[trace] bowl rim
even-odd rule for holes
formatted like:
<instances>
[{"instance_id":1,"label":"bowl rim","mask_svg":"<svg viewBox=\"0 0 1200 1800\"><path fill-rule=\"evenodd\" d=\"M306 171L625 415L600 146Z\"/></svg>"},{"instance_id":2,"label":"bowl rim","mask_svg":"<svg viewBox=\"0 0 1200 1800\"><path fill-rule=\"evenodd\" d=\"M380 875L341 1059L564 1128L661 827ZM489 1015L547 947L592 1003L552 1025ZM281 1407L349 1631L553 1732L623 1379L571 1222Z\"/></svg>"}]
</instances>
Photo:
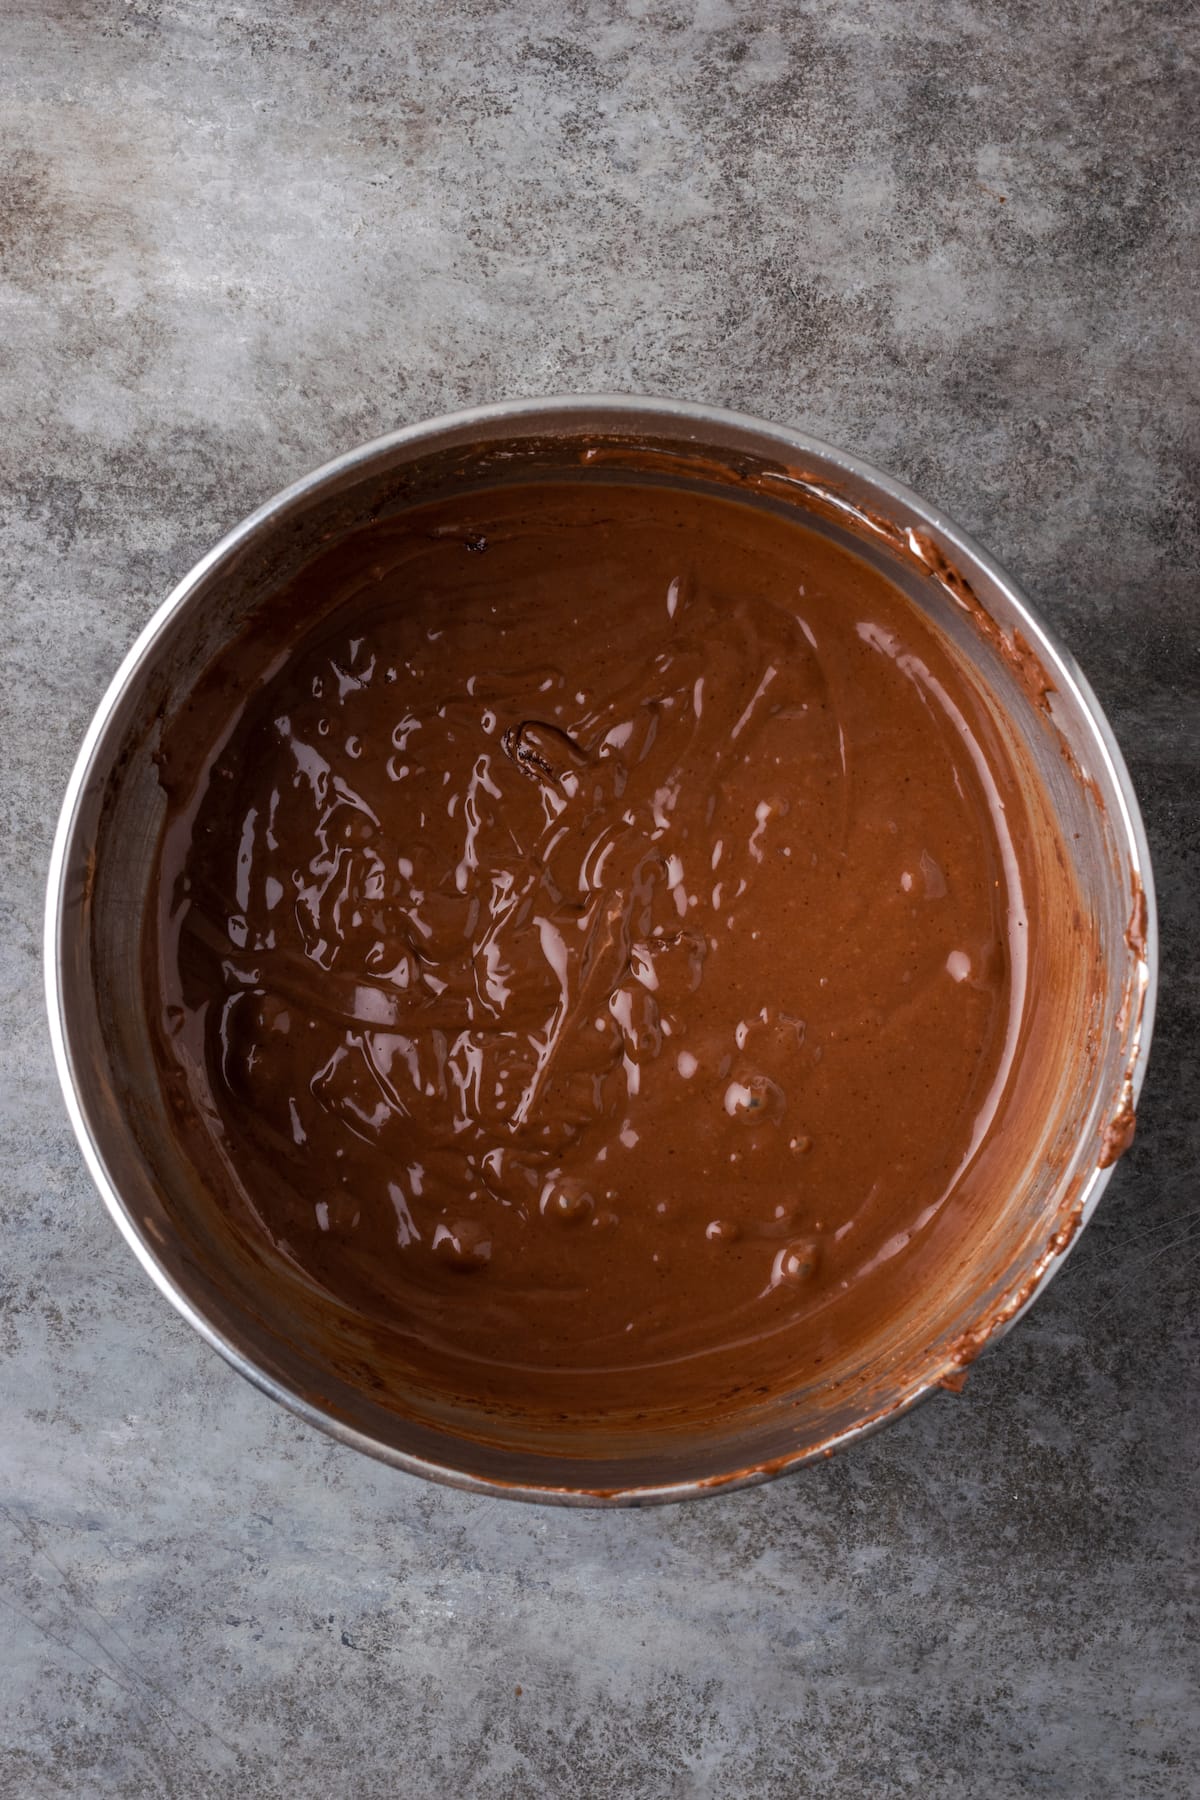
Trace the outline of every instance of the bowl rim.
<instances>
[{"instance_id":1,"label":"bowl rim","mask_svg":"<svg viewBox=\"0 0 1200 1800\"><path fill-rule=\"evenodd\" d=\"M633 422L643 431L660 421L747 433L772 441L786 452L815 458L914 512L963 562L979 569L1001 590L1039 653L1048 652L1058 685L1087 717L1119 806L1115 830L1133 882L1142 888L1146 909L1140 1023L1126 1073L1125 1093L1131 1108L1140 1095L1153 1032L1159 963L1157 912L1149 846L1131 778L1109 721L1075 659L1011 577L975 540L914 491L870 463L808 433L727 408L649 395L571 393L488 403L411 423L350 449L289 484L244 517L195 563L146 620L105 690L88 725L66 786L49 859L44 927L45 990L52 1052L68 1115L89 1173L109 1212L144 1270L180 1315L243 1377L300 1418L349 1446L410 1474L465 1491L536 1503L603 1506L665 1503L752 1487L832 1454L907 1412L946 1383L947 1373L920 1377L877 1414L798 1452L705 1478L607 1489L502 1481L403 1451L342 1420L268 1373L214 1325L162 1263L111 1177L77 1091L65 1007L60 943L73 909L65 891L74 827L96 752L110 719L169 624L211 572L281 513L379 459L449 432L537 421L549 413L590 424ZM988 1326L980 1347L997 1343L1044 1291L1086 1226L1113 1172L1096 1159L1076 1199L1076 1224L1066 1241L1040 1258L1019 1302Z\"/></svg>"}]
</instances>

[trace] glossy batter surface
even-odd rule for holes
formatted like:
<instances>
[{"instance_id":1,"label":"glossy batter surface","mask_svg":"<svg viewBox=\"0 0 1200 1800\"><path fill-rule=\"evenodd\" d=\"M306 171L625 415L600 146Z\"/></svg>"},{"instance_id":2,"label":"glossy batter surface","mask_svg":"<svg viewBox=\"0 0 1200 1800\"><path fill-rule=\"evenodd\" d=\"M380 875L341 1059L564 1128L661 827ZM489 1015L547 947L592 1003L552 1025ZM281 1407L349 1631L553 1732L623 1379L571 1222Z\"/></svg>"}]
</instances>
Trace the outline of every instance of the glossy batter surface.
<instances>
[{"instance_id":1,"label":"glossy batter surface","mask_svg":"<svg viewBox=\"0 0 1200 1800\"><path fill-rule=\"evenodd\" d=\"M1020 1016L1028 933L999 764L982 707L951 653L905 597L857 557L777 514L726 500L598 478L460 497L363 534L319 559L285 599L292 624L271 676L245 696L233 650L213 691L228 698L198 774L172 781L149 969L165 1077L187 1098L186 1125L232 1173L224 1205L329 1293L402 1340L413 1367L477 1360L490 1391L531 1403L546 1372L570 1373L582 1405L615 1375L624 1395L752 1380L766 1346L797 1376L922 1277L922 1247L959 1197L1003 1091Z\"/></svg>"}]
</instances>

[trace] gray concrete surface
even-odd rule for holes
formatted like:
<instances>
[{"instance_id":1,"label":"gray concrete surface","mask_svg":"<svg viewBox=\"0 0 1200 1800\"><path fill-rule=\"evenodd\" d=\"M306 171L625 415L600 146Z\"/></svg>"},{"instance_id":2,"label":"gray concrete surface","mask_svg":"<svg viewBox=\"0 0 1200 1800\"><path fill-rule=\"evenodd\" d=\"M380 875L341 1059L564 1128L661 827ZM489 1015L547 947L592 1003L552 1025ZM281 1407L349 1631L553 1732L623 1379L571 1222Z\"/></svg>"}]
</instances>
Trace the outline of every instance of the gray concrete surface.
<instances>
[{"instance_id":1,"label":"gray concrete surface","mask_svg":"<svg viewBox=\"0 0 1200 1800\"><path fill-rule=\"evenodd\" d=\"M3 614L0 1016L0 1796L238 1796L635 1800L1197 1795L1197 1384L1200 668L1197 584L1196 12L1171 0L904 0L395 0L4 0L0 8L0 591ZM42 1021L39 926L47 845L70 759L107 677L149 610L219 532L292 476L384 428L471 401L566 389L640 390L721 401L807 427L880 463L939 501L1017 572L1085 664L1126 746L1154 840L1165 927L1165 995L1139 1139L1071 1264L1032 1315L967 1384L849 1456L775 1486L686 1508L615 1516L524 1510L430 1489L359 1459L276 1411L204 1348L143 1278L91 1191L59 1102Z\"/></svg>"}]
</instances>

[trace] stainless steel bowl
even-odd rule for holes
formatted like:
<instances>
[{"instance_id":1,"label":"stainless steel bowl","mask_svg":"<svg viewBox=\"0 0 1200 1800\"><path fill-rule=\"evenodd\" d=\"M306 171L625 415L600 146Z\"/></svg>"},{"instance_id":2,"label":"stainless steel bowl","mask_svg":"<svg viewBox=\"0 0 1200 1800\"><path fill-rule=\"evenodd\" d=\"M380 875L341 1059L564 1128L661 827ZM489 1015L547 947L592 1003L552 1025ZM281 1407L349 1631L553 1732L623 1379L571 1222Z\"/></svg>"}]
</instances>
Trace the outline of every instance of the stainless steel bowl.
<instances>
[{"instance_id":1,"label":"stainless steel bowl","mask_svg":"<svg viewBox=\"0 0 1200 1800\"><path fill-rule=\"evenodd\" d=\"M713 408L643 399L581 397L490 406L406 428L329 463L262 506L202 559L154 614L120 667L89 728L67 789L51 860L46 925L47 994L54 1051L70 1116L94 1182L137 1257L170 1301L233 1366L281 1403L340 1439L413 1473L478 1491L560 1503L629 1504L677 1499L761 1481L850 1442L958 1378L973 1354L1006 1331L1045 1286L1095 1207L1132 1118L1148 1052L1155 996L1156 922L1148 848L1130 780L1111 730L1083 676L1008 577L941 514L885 475L804 435ZM791 1394L707 1432L643 1441L507 1443L459 1418L409 1419L257 1301L226 1243L194 1226L187 1170L166 1119L139 1004L139 937L164 803L152 760L162 730L211 656L325 539L457 484L516 479L535 469L616 459L646 443L663 473L788 507L881 566L952 636L997 700L1047 793L1099 946L1087 1053L1064 1058L1042 1133L976 1267L947 1285L918 1340L899 1340L835 1392Z\"/></svg>"}]
</instances>

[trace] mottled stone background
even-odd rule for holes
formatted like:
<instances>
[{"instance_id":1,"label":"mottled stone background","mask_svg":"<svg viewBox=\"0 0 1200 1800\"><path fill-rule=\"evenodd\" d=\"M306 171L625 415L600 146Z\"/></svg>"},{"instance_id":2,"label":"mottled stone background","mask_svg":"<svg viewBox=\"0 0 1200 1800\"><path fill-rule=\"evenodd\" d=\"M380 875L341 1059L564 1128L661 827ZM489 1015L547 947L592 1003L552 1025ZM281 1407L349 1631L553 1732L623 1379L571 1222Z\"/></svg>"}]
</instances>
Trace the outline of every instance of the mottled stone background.
<instances>
[{"instance_id":1,"label":"mottled stone background","mask_svg":"<svg viewBox=\"0 0 1200 1800\"><path fill-rule=\"evenodd\" d=\"M3 607L0 1306L0 1793L7 1800L76 1796L395 1796L402 1800L757 1800L1196 1795L1197 1374L1200 676L1197 532L1197 13L1185 0L559 0L2 0L0 7L0 603ZM522 1509L434 1490L361 1460L283 1415L208 1352L144 1279L89 1186L60 1104L42 1020L39 930L47 844L73 751L111 670L154 604L217 534L294 475L391 426L473 401L563 390L639 390L725 403L806 427L882 464L940 503L1016 572L1083 661L1123 741L1148 817L1164 910L1165 992L1139 1139L1065 1274L967 1385L842 1459L769 1488L682 1508L607 1516Z\"/></svg>"}]
</instances>

